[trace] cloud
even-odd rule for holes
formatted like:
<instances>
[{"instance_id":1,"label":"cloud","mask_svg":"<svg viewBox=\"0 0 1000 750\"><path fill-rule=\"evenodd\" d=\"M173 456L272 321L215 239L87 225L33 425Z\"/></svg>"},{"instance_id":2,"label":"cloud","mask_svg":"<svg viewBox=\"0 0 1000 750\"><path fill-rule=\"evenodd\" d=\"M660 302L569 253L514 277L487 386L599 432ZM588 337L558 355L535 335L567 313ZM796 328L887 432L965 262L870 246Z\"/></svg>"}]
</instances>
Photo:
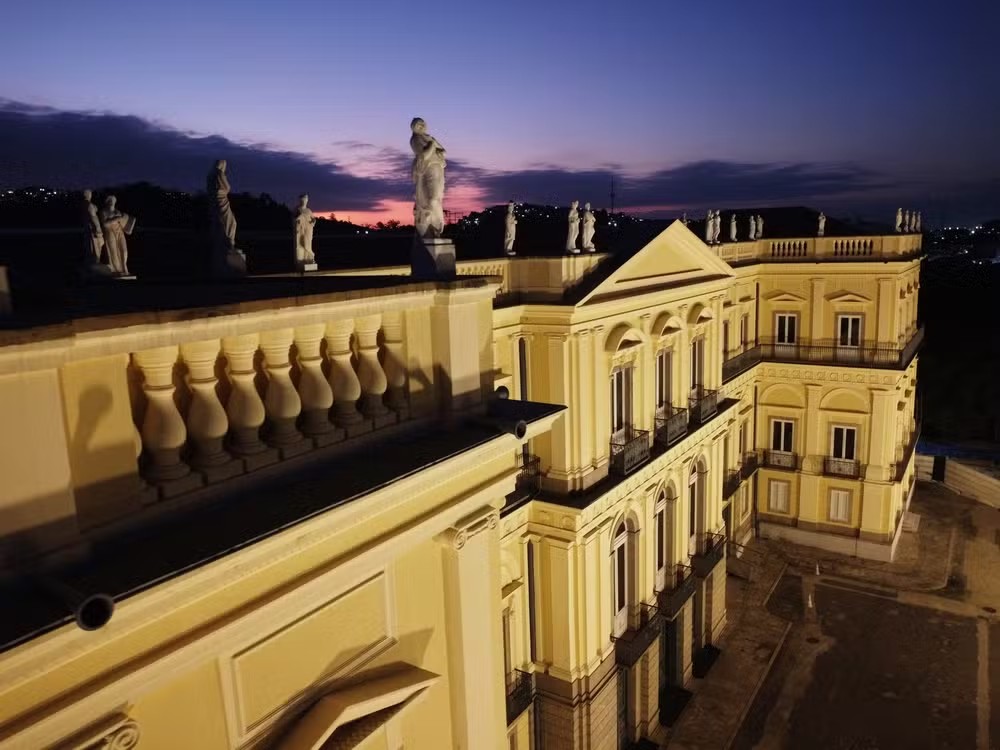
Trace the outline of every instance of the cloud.
<instances>
[{"instance_id":1,"label":"cloud","mask_svg":"<svg viewBox=\"0 0 1000 750\"><path fill-rule=\"evenodd\" d=\"M882 178L868 170L853 165L814 163L762 164L719 161L698 161L641 175L629 176L607 169L573 171L551 167L513 172L480 173L476 178L487 202L498 203L514 197L519 201L562 204L573 198L590 201L597 205L606 205L614 181L617 206L626 207L666 206L684 208L702 208L712 205L802 203L819 198L859 194L880 189L886 184Z\"/></svg>"},{"instance_id":2,"label":"cloud","mask_svg":"<svg viewBox=\"0 0 1000 750\"><path fill-rule=\"evenodd\" d=\"M291 203L298 194L308 191L317 210L375 209L385 200L405 200L412 194L408 169L373 177L352 173L336 162L319 160L309 155L277 149L267 144L240 144L218 135L204 136L180 131L133 116L95 112L70 112L0 100L0 180L7 187L42 185L72 189L145 181L176 189L190 191L200 190L214 159L227 158L234 191L267 192L279 200Z\"/></svg>"}]
</instances>

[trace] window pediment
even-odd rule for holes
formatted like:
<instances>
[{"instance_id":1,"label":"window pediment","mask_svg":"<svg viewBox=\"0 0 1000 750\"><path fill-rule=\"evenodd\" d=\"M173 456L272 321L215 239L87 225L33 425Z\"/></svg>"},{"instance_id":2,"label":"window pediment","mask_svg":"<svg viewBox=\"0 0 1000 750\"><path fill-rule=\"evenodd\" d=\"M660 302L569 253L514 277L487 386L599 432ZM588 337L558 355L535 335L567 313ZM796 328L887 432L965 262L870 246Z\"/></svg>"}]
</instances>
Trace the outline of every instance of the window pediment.
<instances>
[{"instance_id":1,"label":"window pediment","mask_svg":"<svg viewBox=\"0 0 1000 750\"><path fill-rule=\"evenodd\" d=\"M797 304L803 304L809 301L805 297L791 292L779 290L764 295L764 299L772 303Z\"/></svg>"},{"instance_id":2,"label":"window pediment","mask_svg":"<svg viewBox=\"0 0 1000 750\"><path fill-rule=\"evenodd\" d=\"M871 299L862 295L853 292L845 291L840 291L826 295L825 299L830 302L841 303L872 303Z\"/></svg>"}]
</instances>

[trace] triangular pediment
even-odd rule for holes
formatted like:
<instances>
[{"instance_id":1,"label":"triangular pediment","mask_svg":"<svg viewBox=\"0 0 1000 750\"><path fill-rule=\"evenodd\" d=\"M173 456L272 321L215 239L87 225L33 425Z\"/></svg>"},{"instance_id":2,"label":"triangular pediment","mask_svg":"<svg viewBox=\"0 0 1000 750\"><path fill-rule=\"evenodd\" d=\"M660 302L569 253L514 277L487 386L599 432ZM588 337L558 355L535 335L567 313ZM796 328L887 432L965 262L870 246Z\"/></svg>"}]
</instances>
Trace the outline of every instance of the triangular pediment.
<instances>
[{"instance_id":1,"label":"triangular pediment","mask_svg":"<svg viewBox=\"0 0 1000 750\"><path fill-rule=\"evenodd\" d=\"M831 302L848 303L869 303L873 300L869 298L850 291L838 291L825 296L827 301Z\"/></svg>"},{"instance_id":2,"label":"triangular pediment","mask_svg":"<svg viewBox=\"0 0 1000 750\"><path fill-rule=\"evenodd\" d=\"M721 259L680 221L675 221L616 269L595 288L580 300L579 305L590 304L624 296L634 296L675 286L733 276L733 269Z\"/></svg>"},{"instance_id":3,"label":"triangular pediment","mask_svg":"<svg viewBox=\"0 0 1000 750\"><path fill-rule=\"evenodd\" d=\"M806 297L784 290L776 290L762 296L766 301L774 303L804 303L809 301Z\"/></svg>"}]
</instances>

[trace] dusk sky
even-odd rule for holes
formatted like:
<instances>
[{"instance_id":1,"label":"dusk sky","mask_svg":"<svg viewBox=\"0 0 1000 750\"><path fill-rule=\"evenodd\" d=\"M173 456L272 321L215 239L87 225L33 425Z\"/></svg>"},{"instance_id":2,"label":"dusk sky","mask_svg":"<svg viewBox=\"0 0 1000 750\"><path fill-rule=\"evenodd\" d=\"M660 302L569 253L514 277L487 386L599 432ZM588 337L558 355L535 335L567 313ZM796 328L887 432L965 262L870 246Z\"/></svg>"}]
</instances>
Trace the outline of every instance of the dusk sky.
<instances>
[{"instance_id":1,"label":"dusk sky","mask_svg":"<svg viewBox=\"0 0 1000 750\"><path fill-rule=\"evenodd\" d=\"M316 209L363 221L384 217L411 218L409 120L418 114L449 151L447 209L461 212L510 199L564 205L575 198L606 208L612 174L617 182L616 206L652 217L722 207L798 204L888 219L897 205L922 208L929 223L968 221L1000 216L1000 55L1000 4L997 0L677 3L655 0L608 2L405 3L302 0L294 4L227 0L99 4L50 0L5 4L0 34L0 188L37 184L73 188L141 180L188 190L200 189L213 157L229 157L234 190L267 191L284 202L307 190Z\"/></svg>"}]
</instances>

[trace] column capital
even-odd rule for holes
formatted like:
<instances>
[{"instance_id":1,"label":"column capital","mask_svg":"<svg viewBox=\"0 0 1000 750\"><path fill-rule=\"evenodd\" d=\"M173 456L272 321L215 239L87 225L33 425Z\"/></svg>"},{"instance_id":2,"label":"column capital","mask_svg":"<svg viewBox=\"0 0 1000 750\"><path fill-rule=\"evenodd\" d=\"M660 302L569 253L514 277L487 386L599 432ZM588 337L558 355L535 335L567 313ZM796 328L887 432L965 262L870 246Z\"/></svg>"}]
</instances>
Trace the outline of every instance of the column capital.
<instances>
[{"instance_id":1,"label":"column capital","mask_svg":"<svg viewBox=\"0 0 1000 750\"><path fill-rule=\"evenodd\" d=\"M499 511L491 506L487 506L459 520L451 527L440 533L437 538L439 542L456 550L460 550L465 546L469 539L488 529L496 529L499 522Z\"/></svg>"}]
</instances>

